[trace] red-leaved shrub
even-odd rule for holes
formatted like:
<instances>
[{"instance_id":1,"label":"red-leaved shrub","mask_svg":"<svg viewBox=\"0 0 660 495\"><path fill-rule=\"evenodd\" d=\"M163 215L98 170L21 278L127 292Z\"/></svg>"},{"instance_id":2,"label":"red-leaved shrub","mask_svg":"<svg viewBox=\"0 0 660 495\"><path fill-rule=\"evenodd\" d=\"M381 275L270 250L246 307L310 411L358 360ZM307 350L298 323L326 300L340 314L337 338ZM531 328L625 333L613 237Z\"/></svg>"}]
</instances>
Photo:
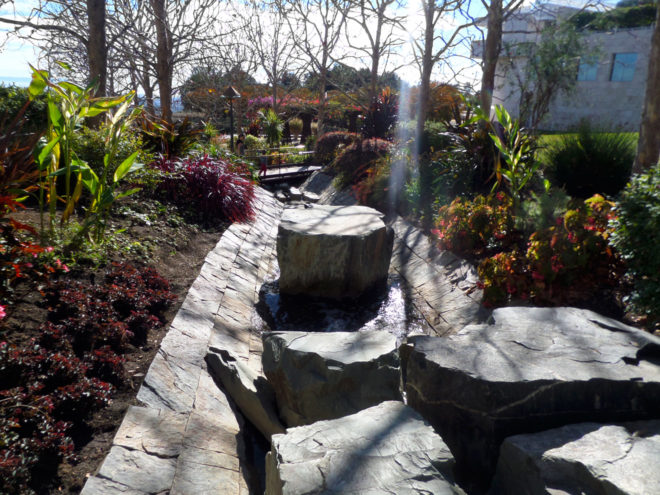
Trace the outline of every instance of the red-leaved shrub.
<instances>
[{"instance_id":1,"label":"red-leaved shrub","mask_svg":"<svg viewBox=\"0 0 660 495\"><path fill-rule=\"evenodd\" d=\"M42 326L43 333L42 342L56 342L63 338L69 341L78 356L107 345L116 351L123 351L129 343L139 345L144 343L149 331L162 325L162 313L177 297L170 292L169 283L151 268L137 268L128 264L113 263L107 272L103 284L89 284L73 281L62 281L55 284L45 293L50 307L50 321Z\"/></svg>"},{"instance_id":2,"label":"red-leaved shrub","mask_svg":"<svg viewBox=\"0 0 660 495\"><path fill-rule=\"evenodd\" d=\"M574 209L569 209L564 216L557 219L556 225L533 233L529 238L526 253L516 250L496 255L483 261L479 267L480 283L484 291L484 301L487 305L496 306L505 304L513 297L532 300L536 304L573 305L592 296L597 289L615 286L622 274L623 265L620 258L609 246L608 239L612 231L609 221L613 218L613 204L597 194Z\"/></svg>"},{"instance_id":3,"label":"red-leaved shrub","mask_svg":"<svg viewBox=\"0 0 660 495\"><path fill-rule=\"evenodd\" d=\"M194 209L201 218L206 221L228 220L232 222L245 222L253 219L255 214L252 203L255 193L248 166L242 163L234 163L221 159L205 156L175 160L161 159L155 162L151 166L165 173L157 189L162 199L175 204Z\"/></svg>"},{"instance_id":4,"label":"red-leaved shrub","mask_svg":"<svg viewBox=\"0 0 660 495\"><path fill-rule=\"evenodd\" d=\"M72 457L74 446L69 435L74 425L84 421L90 412L107 404L114 390L113 384L119 386L124 382L124 359L121 354L128 345L145 343L149 330L162 325L162 313L177 297L170 292L169 283L151 268L138 268L128 264L113 263L100 284L63 280L51 285L45 292L50 318L41 328L41 335L26 347L19 348L0 341L0 493L33 493L41 481L36 473L44 469L53 470L61 460Z\"/></svg>"},{"instance_id":5,"label":"red-leaved shrub","mask_svg":"<svg viewBox=\"0 0 660 495\"><path fill-rule=\"evenodd\" d=\"M490 253L504 250L513 245L518 235L514 227L513 201L510 197L500 191L497 195L483 196L479 195L472 200L458 197L451 204L442 206L439 210L436 222L436 227L432 232L437 238L439 247L470 259L475 259Z\"/></svg>"},{"instance_id":6,"label":"red-leaved shrub","mask_svg":"<svg viewBox=\"0 0 660 495\"><path fill-rule=\"evenodd\" d=\"M315 158L320 163L326 164L331 162L345 146L349 145L361 138L359 134L355 133L340 131L335 131L326 133L320 136L316 142L315 147Z\"/></svg>"},{"instance_id":7,"label":"red-leaved shrub","mask_svg":"<svg viewBox=\"0 0 660 495\"><path fill-rule=\"evenodd\" d=\"M31 347L17 348L4 342L0 343L0 382L2 386L0 393L0 493L33 493L31 482L34 469L56 466L59 461L73 456L73 442L68 435L72 425L72 419L84 418L90 412L107 404L113 391L113 386L96 378L87 377L88 366L70 352L46 350L33 341Z\"/></svg>"}]
</instances>

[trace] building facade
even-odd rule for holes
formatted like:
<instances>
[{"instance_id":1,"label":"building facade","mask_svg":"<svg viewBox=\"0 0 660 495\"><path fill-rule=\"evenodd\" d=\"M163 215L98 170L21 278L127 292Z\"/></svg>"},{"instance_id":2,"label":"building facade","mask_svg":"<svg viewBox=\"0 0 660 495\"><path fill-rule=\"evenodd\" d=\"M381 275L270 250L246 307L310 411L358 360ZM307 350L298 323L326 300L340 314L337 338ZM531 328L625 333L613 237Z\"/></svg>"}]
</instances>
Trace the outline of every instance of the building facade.
<instances>
[{"instance_id":1,"label":"building facade","mask_svg":"<svg viewBox=\"0 0 660 495\"><path fill-rule=\"evenodd\" d=\"M583 120L588 120L594 128L625 131L639 131L644 101L653 27L593 32L586 32L583 39L587 48L585 56L575 58L575 87L570 93L555 95L550 104L549 111L537 128L545 130L561 131L573 128ZM546 6L542 12L536 11L521 12L505 23L502 44L510 49L503 49L498 62L492 105L503 105L513 116L520 116L520 79L525 63L524 58L516 58L516 44L538 42L542 28L570 14L570 8ZM479 49L478 45L474 51L477 56Z\"/></svg>"}]
</instances>

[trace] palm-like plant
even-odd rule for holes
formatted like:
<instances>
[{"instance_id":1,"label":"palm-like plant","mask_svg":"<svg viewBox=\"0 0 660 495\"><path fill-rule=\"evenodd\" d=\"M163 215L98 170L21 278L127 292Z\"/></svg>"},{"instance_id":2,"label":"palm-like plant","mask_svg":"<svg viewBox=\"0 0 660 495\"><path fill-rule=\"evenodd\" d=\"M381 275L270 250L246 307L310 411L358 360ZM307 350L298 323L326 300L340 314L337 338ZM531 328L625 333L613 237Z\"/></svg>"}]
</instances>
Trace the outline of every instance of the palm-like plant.
<instances>
[{"instance_id":1,"label":"palm-like plant","mask_svg":"<svg viewBox=\"0 0 660 495\"><path fill-rule=\"evenodd\" d=\"M278 116L272 109L268 109L266 112L260 111L259 115L264 133L265 133L267 142L270 147L276 147L281 140L283 131L283 123Z\"/></svg>"}]
</instances>

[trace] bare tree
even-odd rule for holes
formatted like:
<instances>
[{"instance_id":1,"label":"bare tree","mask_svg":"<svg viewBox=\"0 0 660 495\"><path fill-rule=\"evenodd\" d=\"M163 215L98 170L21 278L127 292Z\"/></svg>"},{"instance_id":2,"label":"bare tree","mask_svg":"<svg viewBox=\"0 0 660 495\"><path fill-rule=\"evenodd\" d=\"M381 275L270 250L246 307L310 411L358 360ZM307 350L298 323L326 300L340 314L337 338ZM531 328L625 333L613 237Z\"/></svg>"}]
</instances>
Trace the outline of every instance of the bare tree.
<instances>
[{"instance_id":1,"label":"bare tree","mask_svg":"<svg viewBox=\"0 0 660 495\"><path fill-rule=\"evenodd\" d=\"M286 95L287 90L279 83L290 74L300 79L307 66L307 62L303 59L301 47L298 38L298 33L294 33L287 19L287 13L280 2L265 2L258 0L243 0L236 4L236 17L239 21L244 45L254 53L258 68L262 70L271 89L273 110L277 113L281 99ZM280 94L281 89L285 94Z\"/></svg>"},{"instance_id":2,"label":"bare tree","mask_svg":"<svg viewBox=\"0 0 660 495\"><path fill-rule=\"evenodd\" d=\"M300 47L311 69L317 76L319 99L317 115L318 135L322 134L325 114L325 108L327 104L326 89L328 82L328 74L336 59L336 52L346 20L344 13L349 7L349 0L286 0L281 3L282 7L290 9L291 15L287 16L291 30L297 33Z\"/></svg>"},{"instance_id":3,"label":"bare tree","mask_svg":"<svg viewBox=\"0 0 660 495\"><path fill-rule=\"evenodd\" d=\"M173 55L173 38L170 26L166 4L166 0L150 0L157 42L156 49L156 75L159 88L161 115L162 119L171 122L172 120L172 101Z\"/></svg>"},{"instance_id":4,"label":"bare tree","mask_svg":"<svg viewBox=\"0 0 660 495\"><path fill-rule=\"evenodd\" d=\"M347 6L342 6L342 11L348 22L348 27L345 32L348 46L356 52L358 59L368 61L370 72L367 100L372 101L377 95L380 74L389 71L395 71L398 67L390 67L391 57L403 43L401 26L405 18L404 14L405 0L350 0ZM359 33L353 30L353 26L360 27Z\"/></svg>"},{"instance_id":5,"label":"bare tree","mask_svg":"<svg viewBox=\"0 0 660 495\"><path fill-rule=\"evenodd\" d=\"M420 72L420 84L417 117L417 135L422 136L428 111L431 78L434 68L440 63L451 55L455 49L467 40L463 35L466 29L474 24L472 20L462 18L462 9L468 6L470 0L421 0L421 4L424 18L423 35L413 40L413 46L416 63Z\"/></svg>"},{"instance_id":6,"label":"bare tree","mask_svg":"<svg viewBox=\"0 0 660 495\"><path fill-rule=\"evenodd\" d=\"M417 153L419 153L428 111L432 73L435 66L448 57L465 40L463 36L465 29L474 23L468 19L462 22L462 8L467 7L469 0L421 0L424 21L423 28L423 35L413 40L414 57L420 71L420 82L416 129L417 143ZM431 163L427 160L421 160L419 164L420 182L421 186L420 201L424 210L423 218L428 226L431 219Z\"/></svg>"},{"instance_id":7,"label":"bare tree","mask_svg":"<svg viewBox=\"0 0 660 495\"><path fill-rule=\"evenodd\" d=\"M633 168L634 172L639 173L657 164L660 158L660 63L657 63L660 59L660 5L658 3L654 31L652 37L643 116L640 128L640 134L636 159Z\"/></svg>"},{"instance_id":8,"label":"bare tree","mask_svg":"<svg viewBox=\"0 0 660 495\"><path fill-rule=\"evenodd\" d=\"M42 39L67 39L80 47L84 47L86 56L86 72L88 81L96 79L98 83L97 94L104 95L106 91L107 57L107 47L105 37L105 29L106 17L105 2L101 0L73 1L59 0L39 0L38 4L31 10L25 19L0 17L0 22L15 26L17 35L27 37L33 40L35 34Z\"/></svg>"},{"instance_id":9,"label":"bare tree","mask_svg":"<svg viewBox=\"0 0 660 495\"><path fill-rule=\"evenodd\" d=\"M480 97L480 106L486 112L490 112L492 101L492 96L495 85L495 77L497 64L502 47L502 43L503 25L514 13L518 11L523 4L525 0L511 0L507 3L502 0L480 0L487 12L487 33L483 44L482 65L482 79Z\"/></svg>"},{"instance_id":10,"label":"bare tree","mask_svg":"<svg viewBox=\"0 0 660 495\"><path fill-rule=\"evenodd\" d=\"M32 30L40 34L36 41L44 50L49 60L63 59L89 78L98 77L103 88L108 80L112 89L143 89L149 108L154 110L154 88L158 87L161 103L161 115L167 120L172 119L172 99L177 83L185 80L185 73L191 68L218 58L225 52L222 46L227 40L225 8L216 0L115 0L111 3L98 0L39 0L39 4L26 20L0 18L0 22L15 24L34 42ZM87 56L81 59L80 54L82 48Z\"/></svg>"}]
</instances>

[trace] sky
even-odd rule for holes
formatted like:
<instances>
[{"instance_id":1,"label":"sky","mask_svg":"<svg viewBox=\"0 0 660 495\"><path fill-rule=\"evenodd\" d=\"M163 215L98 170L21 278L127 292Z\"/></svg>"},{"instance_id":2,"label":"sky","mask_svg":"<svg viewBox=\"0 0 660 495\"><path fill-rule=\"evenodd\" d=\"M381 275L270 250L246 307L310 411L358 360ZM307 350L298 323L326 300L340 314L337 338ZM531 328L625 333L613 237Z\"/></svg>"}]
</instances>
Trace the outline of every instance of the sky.
<instances>
[{"instance_id":1,"label":"sky","mask_svg":"<svg viewBox=\"0 0 660 495\"><path fill-rule=\"evenodd\" d=\"M29 42L25 42L12 37L8 41L6 33L12 30L11 26L4 24L0 24L0 42L3 42L0 53L0 82L6 84L28 85L31 72L27 63L36 64L38 59L38 54L36 49ZM30 0L16 0L14 3L16 10L10 5L0 6L0 17L21 18L20 14L29 12L31 7L34 2Z\"/></svg>"}]
</instances>

